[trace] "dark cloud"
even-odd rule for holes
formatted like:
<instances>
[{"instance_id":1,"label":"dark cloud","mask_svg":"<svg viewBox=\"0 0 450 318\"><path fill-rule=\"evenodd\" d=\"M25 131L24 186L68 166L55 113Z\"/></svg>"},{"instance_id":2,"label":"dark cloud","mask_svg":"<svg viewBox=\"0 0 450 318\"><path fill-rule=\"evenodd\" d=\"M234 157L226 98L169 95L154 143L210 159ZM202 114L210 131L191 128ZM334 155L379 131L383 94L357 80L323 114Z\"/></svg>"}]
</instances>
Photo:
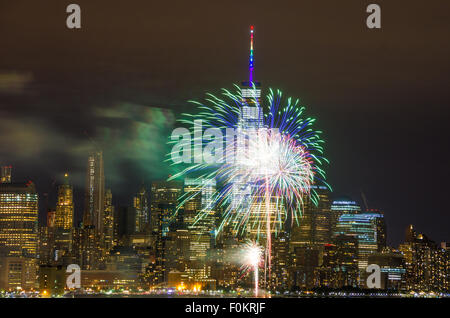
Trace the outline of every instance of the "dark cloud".
<instances>
[{"instance_id":1,"label":"dark cloud","mask_svg":"<svg viewBox=\"0 0 450 318\"><path fill-rule=\"evenodd\" d=\"M24 94L29 83L32 81L33 77L31 73L11 72L0 72L0 94L9 95Z\"/></svg>"}]
</instances>

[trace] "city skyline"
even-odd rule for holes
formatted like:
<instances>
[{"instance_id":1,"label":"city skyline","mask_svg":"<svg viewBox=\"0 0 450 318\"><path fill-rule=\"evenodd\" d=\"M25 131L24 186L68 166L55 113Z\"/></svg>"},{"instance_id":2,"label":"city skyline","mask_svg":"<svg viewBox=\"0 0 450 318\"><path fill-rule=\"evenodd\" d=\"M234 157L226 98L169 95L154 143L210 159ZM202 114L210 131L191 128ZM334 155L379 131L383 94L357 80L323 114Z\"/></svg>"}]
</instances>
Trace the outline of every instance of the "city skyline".
<instances>
[{"instance_id":1,"label":"city skyline","mask_svg":"<svg viewBox=\"0 0 450 318\"><path fill-rule=\"evenodd\" d=\"M37 195L33 183L13 183L9 166L1 170L0 199L1 241L0 285L3 290L14 288L32 290L36 283L32 273L35 266L39 265L39 290L42 296L63 294L65 281L64 266L75 261L82 270L82 290L94 289L103 294L108 289L119 293L124 288L133 292L155 293L176 290L181 294L218 291L219 295L238 288L249 288L251 275L240 276L238 263L239 248L252 233L248 232L237 234L227 226L219 232L213 231L221 215L215 207L210 215L200 222L194 220L202 209L210 209L210 199L216 185L207 180L185 179L183 183L171 181L153 182L149 196L153 204L148 203L144 188L140 188L132 206L108 214L111 197L111 190L101 190L106 196L104 210L103 226L94 226L92 222L71 228L73 217L70 212L60 213L58 207L62 204L70 209L73 204L70 184L66 175L64 184L58 188L58 204L55 211L49 211L47 223L30 232L37 220ZM433 242L428 235L418 232L411 225L406 229L402 243L398 248L386 245L386 225L382 212L375 210L363 211L355 202L345 198L331 202L329 198L330 192L325 186L318 190L319 205L307 204L299 223L289 230L282 230L272 238L274 252L271 279L261 273L259 286L264 297L270 288L275 296L288 291L292 295L299 291L321 293L325 291L332 296L335 289L362 294L367 293L369 282L366 267L381 266L381 294L386 291L396 297L407 297L408 293L427 292L434 293L448 291L449 242ZM92 181L89 177L99 178L98 170L91 163L102 166L100 153L89 156L86 172L87 202L96 201L90 199ZM171 221L182 193L198 192L198 184L207 185L198 195L183 201L175 221ZM5 268L9 268L9 278L5 279ZM27 222L14 222L23 217ZM90 209L86 204L87 216ZM144 227L141 219L146 219ZM112 236L107 228L111 227ZM146 263L145 272L141 271Z\"/></svg>"},{"instance_id":2,"label":"city skyline","mask_svg":"<svg viewBox=\"0 0 450 318\"><path fill-rule=\"evenodd\" d=\"M420 224L424 232L434 232L437 240L443 240L450 234L444 224L450 223L445 201L449 168L444 159L448 156L447 141L450 137L446 125L450 115L448 105L450 99L447 84L449 46L445 34L447 22L438 12L445 12L449 2L439 1L430 5L408 0L408 14L404 13L402 3L387 3L382 31L367 30L363 22L365 7L355 3L322 5L309 2L275 8L264 2L223 6L203 3L194 11L180 3L175 10L159 3L161 12L166 12L167 23L156 23L162 18L144 1L137 1L135 9L126 9L134 18L122 14L125 4L107 4L108 22L100 14L103 6L99 3L80 2L86 13L84 28L71 32L64 28L65 8L61 3L51 1L45 4L16 2L1 12L1 36L8 49L0 51L0 92L2 127L0 156L4 165L14 165L17 180L34 180L40 193L50 192L53 181L68 171L71 175L77 202L83 194L85 157L88 149L97 145L104 150L110 186L115 193L115 202L127 203L138 185L144 180L164 179L169 173L161 163L167 150L162 147L177 115L188 107L186 101L231 85L246 76L248 41L244 31L253 23L260 36L255 43L257 68L255 75L266 87L282 87L286 93L299 96L308 108L308 114L319 118L318 125L326 134L327 144L326 152L331 162L328 174L336 194L347 194L357 200L364 191L370 206L383 209L389 222L390 239L397 243L402 239L397 233L409 223ZM214 20L209 13L224 10L222 17ZM96 44L92 37L103 39L105 45ZM227 13L237 20L228 24ZM76 205L77 216L81 207ZM189 19L183 15L190 11ZM338 22L329 17L339 17ZM429 156L420 155L424 150ZM21 19L29 21L25 26Z\"/></svg>"},{"instance_id":3,"label":"city skyline","mask_svg":"<svg viewBox=\"0 0 450 318\"><path fill-rule=\"evenodd\" d=\"M96 5L82 0L74 8L83 7L83 28L61 30L52 26L63 13L37 24L39 12L50 7L31 5L37 12L27 21L46 33L37 42L34 31L10 18L26 6L20 2L8 5L8 16L0 12L0 23L12 27L4 36L9 49L0 53L0 297L24 293L28 297L63 297L85 295L197 295L261 297L343 297L385 297L450 297L450 215L446 201L450 131L445 126L450 117L448 81L450 46L443 38L446 19L418 1L410 1L411 15L391 19L402 10L400 4L383 4L383 28L372 28L352 16L360 9L363 19L372 5L351 4L322 6L307 2L269 10L269 3L244 4L235 24L230 25L223 16L235 7L208 3L187 17L182 2L169 13L142 12L143 8L165 10L167 5L137 1L141 9L105 25ZM109 15L124 11L124 4L112 4L104 8ZM279 26L267 19L286 14ZM416 29L415 37L405 33L405 24ZM411 24L420 15L427 24ZM221 12L210 26L211 12ZM55 3L54 12L65 5ZM337 25L336 16L345 19Z\"/></svg>"}]
</instances>

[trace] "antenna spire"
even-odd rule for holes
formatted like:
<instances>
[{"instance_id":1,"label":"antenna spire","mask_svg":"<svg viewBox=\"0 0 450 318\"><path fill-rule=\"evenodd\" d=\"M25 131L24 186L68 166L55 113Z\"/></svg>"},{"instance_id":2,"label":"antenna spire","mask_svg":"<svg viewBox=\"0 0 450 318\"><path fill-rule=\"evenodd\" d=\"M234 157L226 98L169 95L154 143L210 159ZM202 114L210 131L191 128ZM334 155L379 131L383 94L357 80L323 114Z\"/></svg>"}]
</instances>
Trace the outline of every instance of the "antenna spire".
<instances>
[{"instance_id":1,"label":"antenna spire","mask_svg":"<svg viewBox=\"0 0 450 318\"><path fill-rule=\"evenodd\" d=\"M253 36L254 28L252 24L250 27L250 47L249 66L249 81L251 86L253 82L253 72L254 68L253 53Z\"/></svg>"}]
</instances>

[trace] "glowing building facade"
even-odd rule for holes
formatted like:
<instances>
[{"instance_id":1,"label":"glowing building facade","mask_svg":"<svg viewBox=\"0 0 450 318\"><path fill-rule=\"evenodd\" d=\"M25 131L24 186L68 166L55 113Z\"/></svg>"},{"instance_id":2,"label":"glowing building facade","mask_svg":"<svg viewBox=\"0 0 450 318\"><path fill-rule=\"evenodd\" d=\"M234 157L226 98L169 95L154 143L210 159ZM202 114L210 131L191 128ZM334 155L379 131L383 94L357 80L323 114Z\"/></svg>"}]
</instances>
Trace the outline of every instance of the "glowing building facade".
<instances>
[{"instance_id":1,"label":"glowing building facade","mask_svg":"<svg viewBox=\"0 0 450 318\"><path fill-rule=\"evenodd\" d=\"M143 185L136 195L133 200L133 205L136 211L136 216L135 233L142 233L148 229L149 221L149 213L150 209L146 190Z\"/></svg>"},{"instance_id":2,"label":"glowing building facade","mask_svg":"<svg viewBox=\"0 0 450 318\"><path fill-rule=\"evenodd\" d=\"M55 226L60 229L71 232L73 227L73 215L74 211L73 196L73 188L69 183L68 176L67 172L64 176L64 183L58 187L58 193L56 207L55 222Z\"/></svg>"},{"instance_id":3,"label":"glowing building facade","mask_svg":"<svg viewBox=\"0 0 450 318\"><path fill-rule=\"evenodd\" d=\"M33 288L36 280L38 241L38 195L34 185L31 181L25 184L19 183L0 183L0 289L14 291L21 290L29 290Z\"/></svg>"},{"instance_id":4,"label":"glowing building facade","mask_svg":"<svg viewBox=\"0 0 450 318\"><path fill-rule=\"evenodd\" d=\"M377 238L379 234L377 230L380 218L384 218L384 215L379 213L362 213L360 214L344 214L340 217L336 227L336 235L342 234L349 235L355 235L358 239L358 266L360 270L365 270L368 265L368 259L369 255L378 251L379 249L378 239Z\"/></svg>"},{"instance_id":5,"label":"glowing building facade","mask_svg":"<svg viewBox=\"0 0 450 318\"><path fill-rule=\"evenodd\" d=\"M431 240L425 235L416 233L412 225L407 228L405 241L399 248L405 260L406 272L406 289L417 292L436 292L448 290L450 286L448 278L449 260L449 255L448 251Z\"/></svg>"},{"instance_id":6,"label":"glowing building facade","mask_svg":"<svg viewBox=\"0 0 450 318\"><path fill-rule=\"evenodd\" d=\"M184 222L186 225L191 237L190 244L190 257L191 261L197 261L204 262L208 252L212 245L211 243L214 238L214 234L216 217L216 213L212 205L213 203L212 196L216 188L215 180L207 179L194 179L186 178L185 180L184 193L193 197L184 204ZM201 187L201 192L196 195L194 193ZM197 217L200 211L201 213L201 217Z\"/></svg>"},{"instance_id":7,"label":"glowing building facade","mask_svg":"<svg viewBox=\"0 0 450 318\"><path fill-rule=\"evenodd\" d=\"M37 253L38 237L38 195L34 185L31 181L25 184L7 183L0 184L0 254L7 256L22 257L20 256L35 258Z\"/></svg>"},{"instance_id":8,"label":"glowing building facade","mask_svg":"<svg viewBox=\"0 0 450 318\"><path fill-rule=\"evenodd\" d=\"M21 290L30 291L35 287L36 281L37 269L36 264L36 260L32 258L24 257L4 257L0 259L0 289L3 290L16 292Z\"/></svg>"},{"instance_id":9,"label":"glowing building facade","mask_svg":"<svg viewBox=\"0 0 450 318\"><path fill-rule=\"evenodd\" d=\"M272 258L271 285L274 290L282 292L289 289L289 268L290 260L289 243L289 239L288 235L284 231L272 241L272 251L273 249Z\"/></svg>"},{"instance_id":10,"label":"glowing building facade","mask_svg":"<svg viewBox=\"0 0 450 318\"><path fill-rule=\"evenodd\" d=\"M319 199L317 205L309 199L304 203L302 216L299 218L298 223L294 220L291 232L291 249L292 249L298 246L303 246L307 245L321 248L324 244L331 243L332 232L330 205L330 192L328 188L324 186L316 186L314 185L310 187L318 194Z\"/></svg>"},{"instance_id":11,"label":"glowing building facade","mask_svg":"<svg viewBox=\"0 0 450 318\"><path fill-rule=\"evenodd\" d=\"M112 202L112 193L110 189L107 189L105 193L104 216L104 234L105 248L108 252L114 245L115 240L114 233L114 229L115 209Z\"/></svg>"},{"instance_id":12,"label":"glowing building facade","mask_svg":"<svg viewBox=\"0 0 450 318\"><path fill-rule=\"evenodd\" d=\"M332 234L336 232L336 226L341 215L346 214L357 214L361 213L361 208L355 201L348 197L341 197L331 202L330 213L331 230Z\"/></svg>"}]
</instances>

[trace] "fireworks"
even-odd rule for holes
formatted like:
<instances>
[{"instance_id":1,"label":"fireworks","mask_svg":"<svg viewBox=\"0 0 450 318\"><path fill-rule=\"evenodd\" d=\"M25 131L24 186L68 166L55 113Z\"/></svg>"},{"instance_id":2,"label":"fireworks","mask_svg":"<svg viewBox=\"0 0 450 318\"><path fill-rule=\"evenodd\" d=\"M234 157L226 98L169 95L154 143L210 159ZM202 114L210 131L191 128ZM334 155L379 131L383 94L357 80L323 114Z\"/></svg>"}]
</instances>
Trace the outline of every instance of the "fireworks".
<instances>
[{"instance_id":1,"label":"fireworks","mask_svg":"<svg viewBox=\"0 0 450 318\"><path fill-rule=\"evenodd\" d=\"M188 167L170 178L197 176L199 187L182 198L179 208L194 197L203 193L204 184L213 179L218 183L217 189L211 196L207 205L198 213L195 223L210 215L212 210L219 208L223 211L221 223L216 233L220 233L225 226L230 227L235 234L254 238L259 240L261 235L265 236L265 269L271 272L271 236L282 228L289 216L292 222L297 222L302 210L305 199L318 203L318 195L311 186L319 183L326 184L322 164L328 162L323 156L321 132L313 129L314 119L303 117L304 107L299 107L299 101L289 98L283 99L281 91L269 90L265 113L259 103L259 91L253 83L253 87L242 90L236 86L235 94L223 89L221 98L207 93L206 103L192 102L198 106L199 113L195 114L183 114L183 118L179 121L190 126L192 130L182 129L175 134L176 143L171 154L174 163L189 163ZM203 148L203 140L209 140L208 144ZM249 256L256 250L249 249ZM190 155L193 140L193 156ZM226 137L225 147L223 141L223 135ZM202 126L207 128L203 135ZM178 155L183 149L183 157Z\"/></svg>"},{"instance_id":2,"label":"fireworks","mask_svg":"<svg viewBox=\"0 0 450 318\"><path fill-rule=\"evenodd\" d=\"M229 213L225 214L223 225L233 223L237 230L249 230L258 234L264 223L271 223L271 231L277 231L286 220L288 210L295 217L300 213L304 195L309 195L314 176L313 162L305 148L288 136L272 131L262 129L254 136L249 138L249 146L237 163L225 164L218 169L216 177L220 180L224 180L230 186L218 193L218 197L221 201L231 200L228 205ZM236 186L244 186L248 189L247 193L241 196L241 200L235 200ZM266 211L272 212L270 216Z\"/></svg>"},{"instance_id":3,"label":"fireworks","mask_svg":"<svg viewBox=\"0 0 450 318\"><path fill-rule=\"evenodd\" d=\"M303 117L304 107L299 107L299 101L290 98L284 99L280 90L269 90L264 117L257 128L247 129L242 127L242 114L245 108L259 111L260 107L257 99L243 98L240 88L236 86L235 94L224 89L220 98L208 93L205 103L192 102L198 106L198 114L183 114L183 118L179 121L192 127L194 150L194 163L172 177L172 179L189 176L195 176L200 179L215 179L220 186L212 196L211 204L224 210L219 233L225 225L232 226L236 233L252 233L259 237L262 233L270 240L270 234L280 229L290 213L292 222L297 222L302 212L303 201L307 198L317 203L318 196L310 185L321 183L326 185L324 172L321 166L328 161L323 156L321 133L312 128L315 119ZM198 129L198 122L202 124L205 132L213 130L215 137L205 148L215 145L215 153L221 155L217 161L202 161L202 144L205 137ZM180 205L202 192L200 185L198 190L191 193L183 198ZM227 137L225 146L219 146L217 140L219 134ZM228 139L230 129L234 129L236 135ZM208 214L200 212L196 219L200 219ZM211 207L207 207L206 212L211 211Z\"/></svg>"},{"instance_id":4,"label":"fireworks","mask_svg":"<svg viewBox=\"0 0 450 318\"><path fill-rule=\"evenodd\" d=\"M263 253L260 246L254 242L249 242L244 245L242 252L242 261L243 259L242 269L246 272L253 270L254 274L254 286L255 296L258 297L259 277L259 268Z\"/></svg>"}]
</instances>

